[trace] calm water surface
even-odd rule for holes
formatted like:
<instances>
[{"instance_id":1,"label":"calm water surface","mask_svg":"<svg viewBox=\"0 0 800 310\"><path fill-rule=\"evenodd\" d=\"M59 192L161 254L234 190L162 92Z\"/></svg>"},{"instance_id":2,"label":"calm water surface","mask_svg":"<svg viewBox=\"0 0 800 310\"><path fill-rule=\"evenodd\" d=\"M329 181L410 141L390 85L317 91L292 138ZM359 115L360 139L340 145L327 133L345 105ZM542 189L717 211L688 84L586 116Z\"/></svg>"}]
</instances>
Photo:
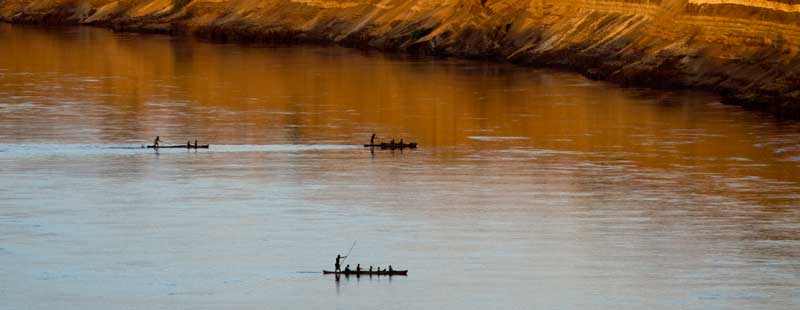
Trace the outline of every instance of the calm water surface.
<instances>
[{"instance_id":1,"label":"calm water surface","mask_svg":"<svg viewBox=\"0 0 800 310\"><path fill-rule=\"evenodd\" d=\"M720 103L711 95L620 88L571 74L471 61L409 58L328 47L269 47L211 44L171 37L113 33L93 28L45 29L0 25L0 308L5 309L567 309L800 309L800 125ZM319 274L356 241L349 263L409 269L409 277L337 279ZM360 147L373 131L386 140L393 137L420 142L418 151L369 151ZM213 147L200 151L140 149L157 135L171 144L196 139Z\"/></svg>"}]
</instances>

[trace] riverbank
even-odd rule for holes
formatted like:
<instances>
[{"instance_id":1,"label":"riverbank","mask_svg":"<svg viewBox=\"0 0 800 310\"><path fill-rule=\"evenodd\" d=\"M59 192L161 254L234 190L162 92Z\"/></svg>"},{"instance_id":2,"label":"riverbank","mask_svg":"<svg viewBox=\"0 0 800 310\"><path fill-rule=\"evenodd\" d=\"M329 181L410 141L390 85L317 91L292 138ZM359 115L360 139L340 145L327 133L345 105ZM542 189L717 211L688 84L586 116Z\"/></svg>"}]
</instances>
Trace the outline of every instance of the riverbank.
<instances>
[{"instance_id":1,"label":"riverbank","mask_svg":"<svg viewBox=\"0 0 800 310\"><path fill-rule=\"evenodd\" d=\"M253 1L203 0L134 0L122 1L100 0L38 1L0 0L0 19L7 22L33 24L85 24L111 28L115 30L191 35L218 41L243 41L309 43L334 43L356 47L472 58L490 58L519 64L561 68L580 72L592 78L612 81L620 84L664 88L687 88L708 90L721 94L727 102L769 111L781 117L800 118L800 6L792 1L712 0L671 1L519 1L497 0L416 1L404 0L369 1L281 0Z\"/></svg>"}]
</instances>

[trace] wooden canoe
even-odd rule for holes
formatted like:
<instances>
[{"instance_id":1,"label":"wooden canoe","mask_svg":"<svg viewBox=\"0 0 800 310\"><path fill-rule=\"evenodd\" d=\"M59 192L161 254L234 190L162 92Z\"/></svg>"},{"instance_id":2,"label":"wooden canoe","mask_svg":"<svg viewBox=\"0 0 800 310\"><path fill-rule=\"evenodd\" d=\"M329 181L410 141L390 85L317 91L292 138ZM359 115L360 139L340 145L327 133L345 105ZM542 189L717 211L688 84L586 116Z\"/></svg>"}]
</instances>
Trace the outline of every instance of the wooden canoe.
<instances>
[{"instance_id":1,"label":"wooden canoe","mask_svg":"<svg viewBox=\"0 0 800 310\"><path fill-rule=\"evenodd\" d=\"M185 145L168 145L160 146L148 145L145 147L150 148L158 149L167 148L176 148L195 149L203 148L205 149L209 148L209 145L196 145L198 146L193 145L189 145L183 144Z\"/></svg>"},{"instance_id":2,"label":"wooden canoe","mask_svg":"<svg viewBox=\"0 0 800 310\"><path fill-rule=\"evenodd\" d=\"M367 270L363 270L358 272L352 270L348 272L341 271L339 272L323 270L323 274L332 274L349 276L352 275L358 276L365 275L376 275L381 276L379 275L396 276L407 276L408 270L403 270L383 271L373 271L371 272Z\"/></svg>"},{"instance_id":3,"label":"wooden canoe","mask_svg":"<svg viewBox=\"0 0 800 310\"><path fill-rule=\"evenodd\" d=\"M412 149L417 148L418 144L413 142L411 143L402 143L404 144L396 143L391 143L369 144L364 144L364 147L370 147L372 148L377 147L383 149L399 149L410 148Z\"/></svg>"}]
</instances>

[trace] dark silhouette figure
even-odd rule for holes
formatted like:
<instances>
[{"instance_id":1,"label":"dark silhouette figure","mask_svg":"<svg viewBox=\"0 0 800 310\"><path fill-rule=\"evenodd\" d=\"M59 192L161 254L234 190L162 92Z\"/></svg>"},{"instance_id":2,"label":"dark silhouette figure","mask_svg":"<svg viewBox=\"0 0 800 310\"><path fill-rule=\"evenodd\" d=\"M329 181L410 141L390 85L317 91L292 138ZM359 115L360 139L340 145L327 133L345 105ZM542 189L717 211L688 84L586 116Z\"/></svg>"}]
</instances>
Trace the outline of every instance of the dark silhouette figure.
<instances>
[{"instance_id":1,"label":"dark silhouette figure","mask_svg":"<svg viewBox=\"0 0 800 310\"><path fill-rule=\"evenodd\" d=\"M154 147L158 147L159 145L160 140L161 142L160 137L160 136L157 136L154 141Z\"/></svg>"},{"instance_id":2,"label":"dark silhouette figure","mask_svg":"<svg viewBox=\"0 0 800 310\"><path fill-rule=\"evenodd\" d=\"M376 135L377 134L373 133L370 139L370 145L374 145L375 144L374 141L376 137Z\"/></svg>"},{"instance_id":3,"label":"dark silhouette figure","mask_svg":"<svg viewBox=\"0 0 800 310\"><path fill-rule=\"evenodd\" d=\"M393 270L391 264L388 268L388 272L390 272L390 274Z\"/></svg>"},{"instance_id":4,"label":"dark silhouette figure","mask_svg":"<svg viewBox=\"0 0 800 310\"><path fill-rule=\"evenodd\" d=\"M361 270L360 264L357 264L356 271L356 272L360 272Z\"/></svg>"},{"instance_id":5,"label":"dark silhouette figure","mask_svg":"<svg viewBox=\"0 0 800 310\"><path fill-rule=\"evenodd\" d=\"M370 266L369 268L369 272L372 272L373 270L373 266Z\"/></svg>"},{"instance_id":6,"label":"dark silhouette figure","mask_svg":"<svg viewBox=\"0 0 800 310\"><path fill-rule=\"evenodd\" d=\"M346 273L350 273L351 271L349 265L346 265L344 272Z\"/></svg>"},{"instance_id":7,"label":"dark silhouette figure","mask_svg":"<svg viewBox=\"0 0 800 310\"><path fill-rule=\"evenodd\" d=\"M196 148L197 150L198 146L198 142L196 139L194 142L194 148Z\"/></svg>"},{"instance_id":8,"label":"dark silhouette figure","mask_svg":"<svg viewBox=\"0 0 800 310\"><path fill-rule=\"evenodd\" d=\"M340 261L345 258L347 257L345 256L337 255L337 256L335 264L335 270L336 272L340 272L341 270Z\"/></svg>"},{"instance_id":9,"label":"dark silhouette figure","mask_svg":"<svg viewBox=\"0 0 800 310\"><path fill-rule=\"evenodd\" d=\"M190 141L187 141L187 148L191 148L192 146Z\"/></svg>"}]
</instances>

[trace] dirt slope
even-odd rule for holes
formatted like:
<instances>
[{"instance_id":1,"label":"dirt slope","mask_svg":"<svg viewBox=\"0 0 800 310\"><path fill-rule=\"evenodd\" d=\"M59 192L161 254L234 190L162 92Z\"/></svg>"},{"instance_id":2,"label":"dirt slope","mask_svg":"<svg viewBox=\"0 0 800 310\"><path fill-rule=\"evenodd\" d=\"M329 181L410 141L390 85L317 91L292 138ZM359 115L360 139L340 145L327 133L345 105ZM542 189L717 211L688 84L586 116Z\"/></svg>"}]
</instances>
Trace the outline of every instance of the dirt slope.
<instances>
[{"instance_id":1,"label":"dirt slope","mask_svg":"<svg viewBox=\"0 0 800 310\"><path fill-rule=\"evenodd\" d=\"M582 72L592 77L630 84L658 87L687 87L714 90L733 102L764 108L785 116L796 117L800 114L800 2L796 0L627 0L356 0L344 1L320 0L0 0L0 19L10 22L44 24L89 24L110 27L120 30L191 34L221 40L244 40L310 42L333 42L355 46L471 57L486 57L526 64L567 68Z\"/></svg>"}]
</instances>

